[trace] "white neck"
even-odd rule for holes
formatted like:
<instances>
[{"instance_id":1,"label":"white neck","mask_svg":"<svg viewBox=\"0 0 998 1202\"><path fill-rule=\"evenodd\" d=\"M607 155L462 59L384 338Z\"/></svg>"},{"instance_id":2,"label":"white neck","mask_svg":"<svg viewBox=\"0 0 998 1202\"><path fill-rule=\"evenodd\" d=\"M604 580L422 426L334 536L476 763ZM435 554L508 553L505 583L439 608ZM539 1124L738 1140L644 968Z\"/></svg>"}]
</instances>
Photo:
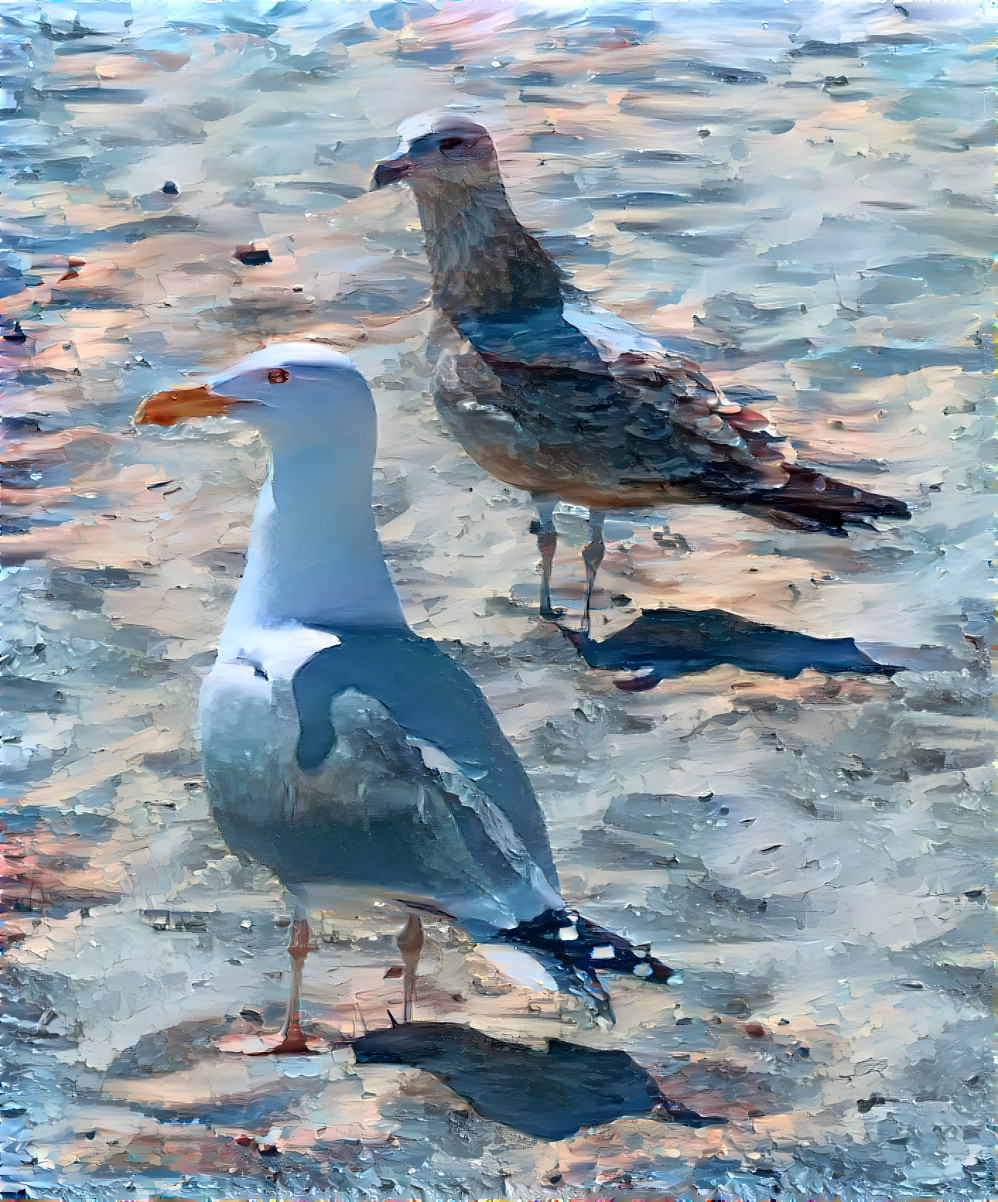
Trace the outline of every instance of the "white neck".
<instances>
[{"instance_id":1,"label":"white neck","mask_svg":"<svg viewBox=\"0 0 998 1202\"><path fill-rule=\"evenodd\" d=\"M402 610L387 569L374 521L371 482L376 436L373 407L331 430L310 431L308 437L290 437L301 433L292 429L272 441L270 471L255 510L245 572L223 631L219 655L239 654L237 644L247 630L299 624L329 627L406 627Z\"/></svg>"}]
</instances>

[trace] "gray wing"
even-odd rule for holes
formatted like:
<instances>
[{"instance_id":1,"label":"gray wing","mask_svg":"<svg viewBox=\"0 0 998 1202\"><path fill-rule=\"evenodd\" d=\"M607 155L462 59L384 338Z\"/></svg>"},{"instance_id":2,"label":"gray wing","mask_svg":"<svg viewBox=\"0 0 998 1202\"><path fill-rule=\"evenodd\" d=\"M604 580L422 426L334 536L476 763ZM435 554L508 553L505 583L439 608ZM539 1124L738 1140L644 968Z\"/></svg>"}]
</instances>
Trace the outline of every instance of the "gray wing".
<instances>
[{"instance_id":1,"label":"gray wing","mask_svg":"<svg viewBox=\"0 0 998 1202\"><path fill-rule=\"evenodd\" d=\"M575 475L601 485L686 484L694 494L702 481L708 494L784 485L787 479L782 441L769 428L768 418L725 397L692 360L666 349L623 320L583 304L568 303L513 315L483 315L456 321L456 328L500 387L485 392L488 406L495 408L537 441L530 454L550 462L553 474Z\"/></svg>"},{"instance_id":2,"label":"gray wing","mask_svg":"<svg viewBox=\"0 0 998 1202\"><path fill-rule=\"evenodd\" d=\"M341 644L315 653L293 676L293 693L299 721L297 764L305 774L318 770L335 746L337 735L330 715L333 698L351 688L383 705L411 742L420 741L435 748L456 766L478 793L504 819L554 890L559 886L543 816L526 772L506 739L478 687L459 666L431 642L407 632L364 632L362 639L345 635Z\"/></svg>"},{"instance_id":3,"label":"gray wing","mask_svg":"<svg viewBox=\"0 0 998 1202\"><path fill-rule=\"evenodd\" d=\"M353 672L348 656L338 663L319 652L306 662L313 679L272 678L244 663L217 664L202 688L202 742L212 813L231 851L269 866L287 887L311 892L315 886L359 887L449 913L474 934L489 935L564 904L536 857L486 788L495 783L487 770L476 779L391 712L384 701L360 690L373 690L391 699L392 681L375 683L362 661L397 660L379 636L352 638ZM324 754L318 759L318 727L323 725ZM409 680L410 690L425 684L425 680ZM463 746L470 761L479 749ZM433 697L420 693L428 711Z\"/></svg>"}]
</instances>

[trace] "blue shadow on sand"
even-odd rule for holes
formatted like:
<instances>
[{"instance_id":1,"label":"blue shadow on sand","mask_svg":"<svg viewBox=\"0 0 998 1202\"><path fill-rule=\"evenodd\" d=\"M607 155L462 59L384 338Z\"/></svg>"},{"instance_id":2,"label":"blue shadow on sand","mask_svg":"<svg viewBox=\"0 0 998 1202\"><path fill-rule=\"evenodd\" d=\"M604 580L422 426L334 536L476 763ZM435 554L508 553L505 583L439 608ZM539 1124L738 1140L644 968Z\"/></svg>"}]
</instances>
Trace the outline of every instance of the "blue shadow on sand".
<instances>
[{"instance_id":1,"label":"blue shadow on sand","mask_svg":"<svg viewBox=\"0 0 998 1202\"><path fill-rule=\"evenodd\" d=\"M849 638L820 638L780 629L719 610L692 611L673 608L646 610L627 627L600 641L564 626L559 627L590 668L615 671L633 671L641 674L635 678L614 681L619 690L631 692L651 689L663 680L704 671L726 664L746 670L793 678L809 667L820 672L892 676L902 668L879 663L868 656Z\"/></svg>"},{"instance_id":2,"label":"blue shadow on sand","mask_svg":"<svg viewBox=\"0 0 998 1202\"><path fill-rule=\"evenodd\" d=\"M592 1049L550 1038L544 1050L498 1040L469 1027L447 1022L413 1022L376 1030L350 1042L358 1063L400 1064L429 1072L470 1104L483 1117L539 1139L558 1140L570 1137L581 1128L600 1125L625 1116L641 1116L695 1128L725 1123L727 1119L703 1115L665 1097L652 1077L624 1051Z\"/></svg>"}]
</instances>

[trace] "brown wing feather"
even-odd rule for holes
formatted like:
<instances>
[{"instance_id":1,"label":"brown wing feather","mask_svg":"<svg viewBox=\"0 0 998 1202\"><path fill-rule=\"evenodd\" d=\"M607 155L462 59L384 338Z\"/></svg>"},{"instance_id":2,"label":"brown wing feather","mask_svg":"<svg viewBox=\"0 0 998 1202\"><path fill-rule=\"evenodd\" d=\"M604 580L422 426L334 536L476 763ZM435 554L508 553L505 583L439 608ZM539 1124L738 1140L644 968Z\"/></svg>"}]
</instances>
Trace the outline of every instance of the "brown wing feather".
<instances>
[{"instance_id":1,"label":"brown wing feather","mask_svg":"<svg viewBox=\"0 0 998 1202\"><path fill-rule=\"evenodd\" d=\"M656 416L665 430L670 426L683 432L689 439L691 452L711 463L728 462L742 469L738 474L744 480L745 468L753 476L758 487L778 488L787 481L789 448L771 427L768 418L731 400L701 372L698 364L678 354L630 351L619 356L610 366L610 371L622 392L651 409L642 417L640 435L653 439Z\"/></svg>"},{"instance_id":2,"label":"brown wing feather","mask_svg":"<svg viewBox=\"0 0 998 1202\"><path fill-rule=\"evenodd\" d=\"M689 358L667 351L628 350L611 358L561 322L554 322L547 342L532 336L529 363L507 357L516 348L517 330L500 325L474 331L504 349L501 355L463 343L437 364L437 405L467 449L487 471L519 487L601 509L647 507L662 503L712 503L753 512L777 524L836 533L871 516L906 517L903 503L854 488L795 465L793 449L776 432L765 415L731 400Z\"/></svg>"}]
</instances>

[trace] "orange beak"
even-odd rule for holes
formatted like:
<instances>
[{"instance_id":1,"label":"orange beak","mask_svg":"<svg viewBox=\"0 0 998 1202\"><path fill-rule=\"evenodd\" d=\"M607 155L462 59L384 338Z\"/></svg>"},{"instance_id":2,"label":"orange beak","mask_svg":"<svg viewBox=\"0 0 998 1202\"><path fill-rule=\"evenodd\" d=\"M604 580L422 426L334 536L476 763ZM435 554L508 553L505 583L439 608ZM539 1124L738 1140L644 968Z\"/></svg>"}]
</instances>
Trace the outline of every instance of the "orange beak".
<instances>
[{"instance_id":1,"label":"orange beak","mask_svg":"<svg viewBox=\"0 0 998 1202\"><path fill-rule=\"evenodd\" d=\"M154 424L162 426L170 426L180 421L230 414L232 407L246 403L212 392L207 385L160 392L142 401L135 413L135 424Z\"/></svg>"}]
</instances>

